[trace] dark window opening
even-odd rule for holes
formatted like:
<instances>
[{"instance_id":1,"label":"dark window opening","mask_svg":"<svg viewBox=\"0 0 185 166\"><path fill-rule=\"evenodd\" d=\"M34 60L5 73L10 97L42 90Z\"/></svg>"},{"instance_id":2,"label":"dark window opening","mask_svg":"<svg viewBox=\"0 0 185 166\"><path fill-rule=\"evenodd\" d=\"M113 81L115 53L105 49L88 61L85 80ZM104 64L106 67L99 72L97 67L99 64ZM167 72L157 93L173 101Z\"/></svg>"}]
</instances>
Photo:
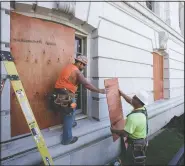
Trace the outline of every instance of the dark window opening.
<instances>
[{"instance_id":1,"label":"dark window opening","mask_svg":"<svg viewBox=\"0 0 185 166\"><path fill-rule=\"evenodd\" d=\"M146 1L146 5L152 12L153 10L153 2L151 1Z\"/></svg>"},{"instance_id":2,"label":"dark window opening","mask_svg":"<svg viewBox=\"0 0 185 166\"><path fill-rule=\"evenodd\" d=\"M77 37L75 37L75 57L81 55L82 53L82 39L81 39Z\"/></svg>"},{"instance_id":3,"label":"dark window opening","mask_svg":"<svg viewBox=\"0 0 185 166\"><path fill-rule=\"evenodd\" d=\"M77 109L76 114L82 114L80 113L86 114L86 90L82 87L81 83L78 87L77 94L76 92L77 96ZM84 39L78 38L80 37L75 37L75 57L82 55L83 55L84 51ZM86 75L86 70L83 73L85 77Z\"/></svg>"},{"instance_id":4,"label":"dark window opening","mask_svg":"<svg viewBox=\"0 0 185 166\"><path fill-rule=\"evenodd\" d=\"M181 4L179 2L179 26L181 30Z\"/></svg>"}]
</instances>

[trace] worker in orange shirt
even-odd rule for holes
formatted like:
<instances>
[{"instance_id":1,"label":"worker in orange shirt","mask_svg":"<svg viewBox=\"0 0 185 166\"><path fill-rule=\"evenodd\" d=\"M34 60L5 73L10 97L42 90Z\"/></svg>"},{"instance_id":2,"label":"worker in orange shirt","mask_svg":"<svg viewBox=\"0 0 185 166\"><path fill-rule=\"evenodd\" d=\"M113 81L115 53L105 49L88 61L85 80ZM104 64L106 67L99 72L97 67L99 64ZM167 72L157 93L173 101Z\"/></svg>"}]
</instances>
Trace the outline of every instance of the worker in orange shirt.
<instances>
[{"instance_id":1,"label":"worker in orange shirt","mask_svg":"<svg viewBox=\"0 0 185 166\"><path fill-rule=\"evenodd\" d=\"M78 137L73 137L72 134L72 127L74 127L78 124L75 121L75 113L76 103L75 94L77 90L78 86L78 84L82 84L85 88L93 92L105 94L105 89L99 89L92 85L84 76L81 71L86 67L87 63L87 58L84 56L77 56L79 57L75 58L75 62L76 63L67 65L61 72L61 73L55 85L55 94L54 104L62 113L64 117L63 122L63 129L62 144L65 145L71 144L75 143L78 139Z\"/></svg>"}]
</instances>

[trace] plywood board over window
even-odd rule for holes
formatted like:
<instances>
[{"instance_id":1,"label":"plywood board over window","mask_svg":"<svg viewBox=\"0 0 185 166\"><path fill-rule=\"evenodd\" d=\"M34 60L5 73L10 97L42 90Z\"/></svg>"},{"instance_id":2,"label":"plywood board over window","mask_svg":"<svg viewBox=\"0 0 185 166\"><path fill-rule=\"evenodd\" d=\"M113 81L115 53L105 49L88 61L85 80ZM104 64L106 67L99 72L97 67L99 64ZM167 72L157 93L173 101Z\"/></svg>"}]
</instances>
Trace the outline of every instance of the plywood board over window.
<instances>
[{"instance_id":1,"label":"plywood board over window","mask_svg":"<svg viewBox=\"0 0 185 166\"><path fill-rule=\"evenodd\" d=\"M108 107L110 120L111 122L111 126L115 129L120 130L124 128L125 124L125 122L123 114L121 100L119 92L118 78L115 78L111 79L106 79L104 82L105 87L107 91L107 93L106 94ZM113 135L113 140L116 141L119 137L118 135L114 134Z\"/></svg>"},{"instance_id":2,"label":"plywood board over window","mask_svg":"<svg viewBox=\"0 0 185 166\"><path fill-rule=\"evenodd\" d=\"M153 82L154 88L154 99L155 101L158 100L165 98L163 96L164 89L163 86L164 83L163 82L163 56L160 55L156 53L153 53L153 76L154 84Z\"/></svg>"},{"instance_id":3,"label":"plywood board over window","mask_svg":"<svg viewBox=\"0 0 185 166\"><path fill-rule=\"evenodd\" d=\"M41 129L47 128L51 126L57 125L61 123L61 119L60 115L48 111L46 95L53 89L56 80L60 73L62 68L73 61L75 41L75 30L69 27L54 23L34 18L29 17L14 13L11 13L11 43L10 41L11 49L11 53L15 59L15 63L29 101L38 124ZM11 132L12 136L16 136L22 134L29 133L28 127L22 113L14 93L11 89Z\"/></svg>"}]
</instances>

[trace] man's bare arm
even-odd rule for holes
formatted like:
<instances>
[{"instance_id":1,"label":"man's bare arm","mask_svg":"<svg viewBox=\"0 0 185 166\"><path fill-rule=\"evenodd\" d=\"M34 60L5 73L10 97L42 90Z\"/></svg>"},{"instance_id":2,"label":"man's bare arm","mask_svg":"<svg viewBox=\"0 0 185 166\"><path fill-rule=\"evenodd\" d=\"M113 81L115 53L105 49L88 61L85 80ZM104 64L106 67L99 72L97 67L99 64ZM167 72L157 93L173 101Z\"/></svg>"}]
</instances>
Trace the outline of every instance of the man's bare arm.
<instances>
[{"instance_id":1,"label":"man's bare arm","mask_svg":"<svg viewBox=\"0 0 185 166\"><path fill-rule=\"evenodd\" d=\"M99 89L92 85L84 76L80 71L77 71L77 81L83 85L84 85L85 88L93 92L102 93L103 93L104 90L103 89Z\"/></svg>"},{"instance_id":2,"label":"man's bare arm","mask_svg":"<svg viewBox=\"0 0 185 166\"><path fill-rule=\"evenodd\" d=\"M128 103L132 105L132 98L123 93L121 90L119 90L121 95Z\"/></svg>"}]
</instances>

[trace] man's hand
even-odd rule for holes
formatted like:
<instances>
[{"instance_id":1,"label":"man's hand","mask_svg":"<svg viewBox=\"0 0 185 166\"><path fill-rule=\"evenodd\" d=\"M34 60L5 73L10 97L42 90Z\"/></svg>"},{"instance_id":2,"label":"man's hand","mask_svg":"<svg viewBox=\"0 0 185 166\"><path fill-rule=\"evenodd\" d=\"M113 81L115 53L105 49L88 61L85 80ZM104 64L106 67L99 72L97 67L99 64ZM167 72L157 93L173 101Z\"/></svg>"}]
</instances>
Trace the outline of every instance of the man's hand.
<instances>
[{"instance_id":1,"label":"man's hand","mask_svg":"<svg viewBox=\"0 0 185 166\"><path fill-rule=\"evenodd\" d=\"M110 128L110 129L113 134L115 130L111 127Z\"/></svg>"},{"instance_id":2,"label":"man's hand","mask_svg":"<svg viewBox=\"0 0 185 166\"><path fill-rule=\"evenodd\" d=\"M126 137L127 135L128 137L128 133L127 133L123 130L125 129L121 130L114 129L111 127L110 129L112 133L122 136Z\"/></svg>"},{"instance_id":3,"label":"man's hand","mask_svg":"<svg viewBox=\"0 0 185 166\"><path fill-rule=\"evenodd\" d=\"M114 129L111 127L110 129L112 133L119 135L122 135L123 134L123 130L118 130Z\"/></svg>"},{"instance_id":4,"label":"man's hand","mask_svg":"<svg viewBox=\"0 0 185 166\"><path fill-rule=\"evenodd\" d=\"M123 91L122 92L119 88L120 97L121 96L124 94Z\"/></svg>"},{"instance_id":5,"label":"man's hand","mask_svg":"<svg viewBox=\"0 0 185 166\"><path fill-rule=\"evenodd\" d=\"M100 89L99 92L99 93L103 94L106 94L106 90L104 89Z\"/></svg>"}]
</instances>

